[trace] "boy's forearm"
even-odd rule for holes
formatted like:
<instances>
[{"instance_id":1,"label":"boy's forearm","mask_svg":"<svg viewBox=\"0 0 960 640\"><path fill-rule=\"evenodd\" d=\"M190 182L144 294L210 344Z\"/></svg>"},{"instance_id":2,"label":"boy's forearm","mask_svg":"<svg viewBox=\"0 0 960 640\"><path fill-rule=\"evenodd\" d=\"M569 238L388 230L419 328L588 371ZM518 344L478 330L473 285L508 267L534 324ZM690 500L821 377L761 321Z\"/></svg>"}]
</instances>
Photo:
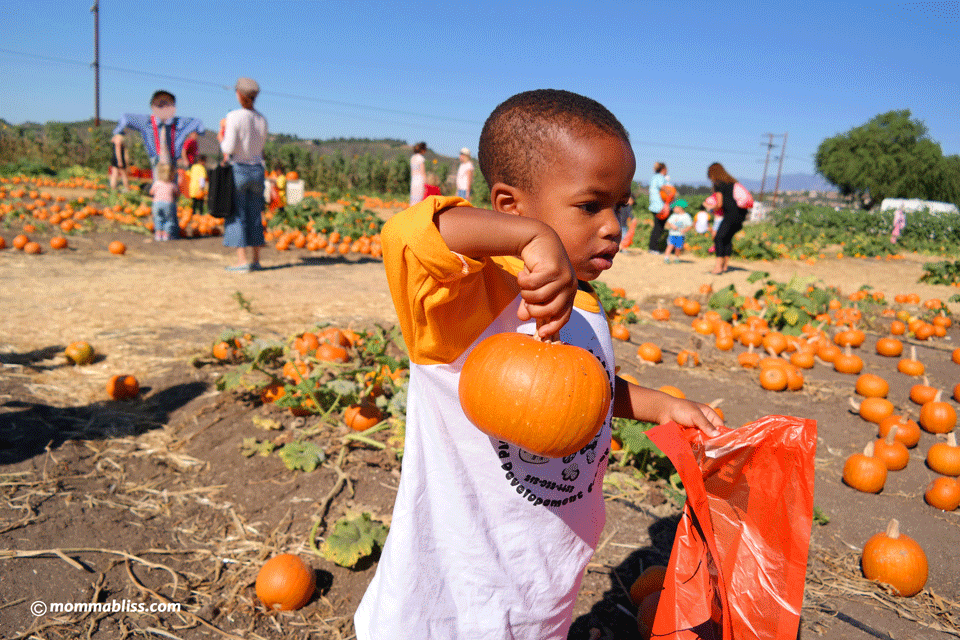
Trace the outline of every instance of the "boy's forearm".
<instances>
[{"instance_id":1,"label":"boy's forearm","mask_svg":"<svg viewBox=\"0 0 960 640\"><path fill-rule=\"evenodd\" d=\"M616 376L613 413L614 417L626 418L646 422L658 422L663 412L663 402L672 397L660 391L632 384Z\"/></svg>"},{"instance_id":2,"label":"boy's forearm","mask_svg":"<svg viewBox=\"0 0 960 640\"><path fill-rule=\"evenodd\" d=\"M434 222L448 248L467 257L478 258L497 256L521 256L523 249L538 237L548 236L552 238L557 235L549 226L535 219L468 207L454 207L434 215Z\"/></svg>"}]
</instances>

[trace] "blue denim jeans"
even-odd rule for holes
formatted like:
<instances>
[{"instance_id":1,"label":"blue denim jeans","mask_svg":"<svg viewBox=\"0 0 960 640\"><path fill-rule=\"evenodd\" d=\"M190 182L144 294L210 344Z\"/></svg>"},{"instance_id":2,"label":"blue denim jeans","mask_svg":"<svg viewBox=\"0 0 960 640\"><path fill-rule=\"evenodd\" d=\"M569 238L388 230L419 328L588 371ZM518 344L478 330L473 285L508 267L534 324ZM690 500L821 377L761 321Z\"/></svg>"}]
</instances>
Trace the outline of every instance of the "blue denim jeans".
<instances>
[{"instance_id":1,"label":"blue denim jeans","mask_svg":"<svg viewBox=\"0 0 960 640\"><path fill-rule=\"evenodd\" d=\"M262 216L265 204L264 191L265 172L263 165L239 164L235 162L232 166L235 188L235 214L225 220L223 245L229 247L244 247L261 246L265 244Z\"/></svg>"},{"instance_id":2,"label":"blue denim jeans","mask_svg":"<svg viewBox=\"0 0 960 640\"><path fill-rule=\"evenodd\" d=\"M152 214L155 232L164 232L168 234L170 239L174 239L178 237L179 227L176 212L176 203L172 202L160 202L154 201L152 204Z\"/></svg>"}]
</instances>

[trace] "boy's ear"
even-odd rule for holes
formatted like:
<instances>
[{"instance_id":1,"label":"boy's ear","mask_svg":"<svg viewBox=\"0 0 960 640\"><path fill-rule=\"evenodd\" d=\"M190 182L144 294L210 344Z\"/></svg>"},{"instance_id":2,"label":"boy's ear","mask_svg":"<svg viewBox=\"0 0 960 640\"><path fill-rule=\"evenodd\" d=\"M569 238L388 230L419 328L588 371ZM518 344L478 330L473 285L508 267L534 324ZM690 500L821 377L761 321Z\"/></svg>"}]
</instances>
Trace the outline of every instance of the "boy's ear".
<instances>
[{"instance_id":1,"label":"boy's ear","mask_svg":"<svg viewBox=\"0 0 960 640\"><path fill-rule=\"evenodd\" d=\"M492 209L499 212L515 215L522 215L523 201L522 193L518 188L499 182L492 185L490 194Z\"/></svg>"}]
</instances>

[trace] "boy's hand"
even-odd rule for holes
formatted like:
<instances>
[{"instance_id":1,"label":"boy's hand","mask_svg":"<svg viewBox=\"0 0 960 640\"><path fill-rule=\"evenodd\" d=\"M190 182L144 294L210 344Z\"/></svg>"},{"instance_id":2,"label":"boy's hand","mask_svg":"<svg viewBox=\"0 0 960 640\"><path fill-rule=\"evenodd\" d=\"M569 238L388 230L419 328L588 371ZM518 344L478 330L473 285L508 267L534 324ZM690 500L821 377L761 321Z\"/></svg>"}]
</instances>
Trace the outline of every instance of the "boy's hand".
<instances>
[{"instance_id":1,"label":"boy's hand","mask_svg":"<svg viewBox=\"0 0 960 640\"><path fill-rule=\"evenodd\" d=\"M523 301L518 310L518 318L522 321L537 319L538 333L542 339L556 334L559 330L570 318L577 287L577 279L575 271L559 238L555 233L537 235L523 247L520 256L526 266L517 276Z\"/></svg>"},{"instance_id":2,"label":"boy's hand","mask_svg":"<svg viewBox=\"0 0 960 640\"><path fill-rule=\"evenodd\" d=\"M687 400L673 398L673 401L667 401L657 422L662 424L672 420L680 425L699 429L709 436L721 435L720 427L724 427L724 422L712 407L708 405Z\"/></svg>"}]
</instances>

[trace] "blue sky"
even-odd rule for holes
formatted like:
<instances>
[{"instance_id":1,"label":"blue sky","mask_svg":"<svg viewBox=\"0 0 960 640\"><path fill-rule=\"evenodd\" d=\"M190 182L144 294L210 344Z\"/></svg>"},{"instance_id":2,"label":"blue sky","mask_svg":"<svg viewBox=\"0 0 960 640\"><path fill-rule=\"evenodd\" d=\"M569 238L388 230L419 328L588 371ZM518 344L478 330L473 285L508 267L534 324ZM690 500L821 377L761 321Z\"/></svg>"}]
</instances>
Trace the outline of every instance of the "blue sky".
<instances>
[{"instance_id":1,"label":"blue sky","mask_svg":"<svg viewBox=\"0 0 960 640\"><path fill-rule=\"evenodd\" d=\"M572 90L597 99L619 117L630 133L638 162L637 180L648 181L654 161L666 161L674 182L702 182L708 164L718 160L740 179L761 179L770 132L778 146L788 133L783 173L814 173L812 157L821 141L892 109L910 109L947 154L960 154L960 64L960 1L924 2L813 0L802 2L527 2L523 1L374 3L365 1L239 0L229 3L232 15L223 15L224 2L101 1L100 6L100 116L114 121L122 112L147 113L150 93L161 87L176 93L179 115L201 117L210 129L236 104L231 88L239 75L255 77L263 89L256 106L267 116L271 130L307 138L386 137L425 142L440 154L453 155L464 145L475 151L483 120L497 104L518 91L548 87ZM0 0L0 117L12 123L82 120L94 116L93 0ZM774 148L767 176L776 175L778 147Z\"/></svg>"}]
</instances>

